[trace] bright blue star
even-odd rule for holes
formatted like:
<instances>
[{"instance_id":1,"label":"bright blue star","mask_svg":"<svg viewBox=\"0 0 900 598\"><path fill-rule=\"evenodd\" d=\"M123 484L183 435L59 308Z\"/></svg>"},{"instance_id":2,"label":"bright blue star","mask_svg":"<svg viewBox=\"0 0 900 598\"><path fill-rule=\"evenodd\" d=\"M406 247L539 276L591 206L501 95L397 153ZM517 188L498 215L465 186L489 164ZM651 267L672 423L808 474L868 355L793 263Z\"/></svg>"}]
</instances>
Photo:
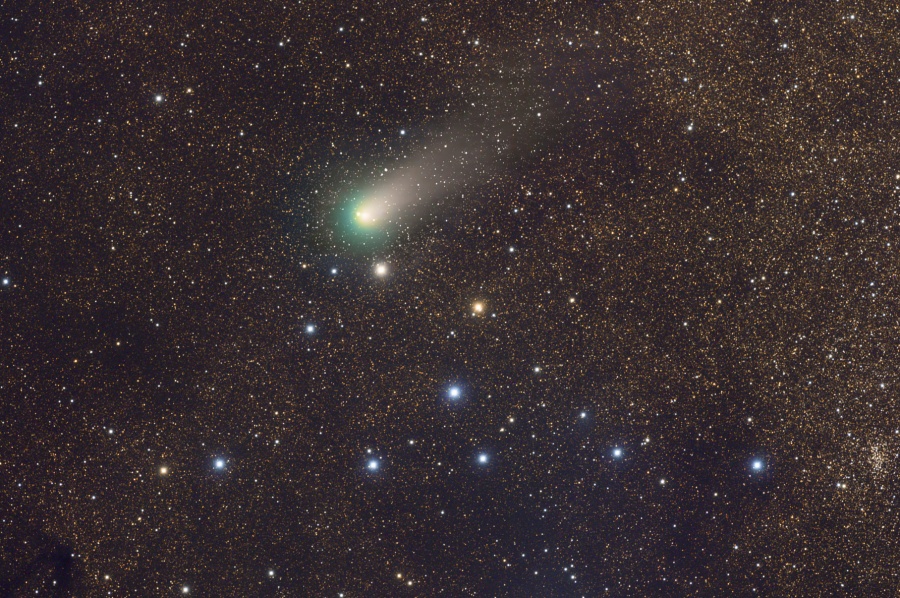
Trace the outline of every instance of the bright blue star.
<instances>
[{"instance_id":1,"label":"bright blue star","mask_svg":"<svg viewBox=\"0 0 900 598\"><path fill-rule=\"evenodd\" d=\"M488 464L489 460L489 456L485 453L480 453L477 458L478 463L482 465Z\"/></svg>"},{"instance_id":2,"label":"bright blue star","mask_svg":"<svg viewBox=\"0 0 900 598\"><path fill-rule=\"evenodd\" d=\"M764 467L764 463L761 459L757 459L752 462L751 467L754 471L761 471Z\"/></svg>"},{"instance_id":3,"label":"bright blue star","mask_svg":"<svg viewBox=\"0 0 900 598\"><path fill-rule=\"evenodd\" d=\"M215 460L214 465L215 469L221 470L225 468L226 463L224 459L220 458Z\"/></svg>"},{"instance_id":4,"label":"bright blue star","mask_svg":"<svg viewBox=\"0 0 900 598\"><path fill-rule=\"evenodd\" d=\"M452 399L456 399L460 397L461 395L461 389L457 386L453 386L449 388L448 392L448 396Z\"/></svg>"},{"instance_id":5,"label":"bright blue star","mask_svg":"<svg viewBox=\"0 0 900 598\"><path fill-rule=\"evenodd\" d=\"M371 459L367 464L367 468L371 471L377 471L380 467L380 461L377 459Z\"/></svg>"},{"instance_id":6,"label":"bright blue star","mask_svg":"<svg viewBox=\"0 0 900 598\"><path fill-rule=\"evenodd\" d=\"M623 455L623 451L620 447L615 447L612 451L612 456L617 459L622 457Z\"/></svg>"},{"instance_id":7,"label":"bright blue star","mask_svg":"<svg viewBox=\"0 0 900 598\"><path fill-rule=\"evenodd\" d=\"M316 328L314 324L310 323L306 325L305 329L307 334L312 334L315 332Z\"/></svg>"}]
</instances>

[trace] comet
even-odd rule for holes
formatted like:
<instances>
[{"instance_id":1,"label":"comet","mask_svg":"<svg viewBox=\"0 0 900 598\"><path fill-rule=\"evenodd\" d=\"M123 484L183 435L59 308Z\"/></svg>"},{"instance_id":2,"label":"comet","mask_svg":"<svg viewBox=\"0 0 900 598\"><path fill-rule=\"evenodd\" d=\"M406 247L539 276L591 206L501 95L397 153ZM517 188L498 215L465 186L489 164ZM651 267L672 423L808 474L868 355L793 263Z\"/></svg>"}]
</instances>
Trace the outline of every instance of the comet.
<instances>
[{"instance_id":1,"label":"comet","mask_svg":"<svg viewBox=\"0 0 900 598\"><path fill-rule=\"evenodd\" d=\"M372 241L389 239L396 231L409 229L439 213L442 207L457 205L471 192L516 165L526 153L534 150L542 137L543 118L548 114L547 102L534 90L524 91L525 82L518 86L507 83L486 84L484 90L478 93L478 102L471 102L445 121L443 127L424 128L417 138L408 127L402 137L411 143L404 148L404 155L393 158L384 158L384 163L370 171L356 186L356 191L339 207L344 224L344 240Z\"/></svg>"}]
</instances>

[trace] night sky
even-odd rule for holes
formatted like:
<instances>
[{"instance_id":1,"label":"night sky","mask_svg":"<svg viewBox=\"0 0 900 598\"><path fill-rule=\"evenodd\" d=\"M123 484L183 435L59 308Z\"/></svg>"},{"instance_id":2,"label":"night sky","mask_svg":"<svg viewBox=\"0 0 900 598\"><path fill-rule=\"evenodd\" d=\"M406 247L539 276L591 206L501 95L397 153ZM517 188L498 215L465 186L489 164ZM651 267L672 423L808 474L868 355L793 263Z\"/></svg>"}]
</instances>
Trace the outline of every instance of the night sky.
<instances>
[{"instance_id":1,"label":"night sky","mask_svg":"<svg viewBox=\"0 0 900 598\"><path fill-rule=\"evenodd\" d=\"M111 3L72 1L10 3L2 9L0 276L0 596L402 597L407 596L879 596L900 592L900 403L900 212L900 6L893 2L660 1L254 2Z\"/></svg>"}]
</instances>

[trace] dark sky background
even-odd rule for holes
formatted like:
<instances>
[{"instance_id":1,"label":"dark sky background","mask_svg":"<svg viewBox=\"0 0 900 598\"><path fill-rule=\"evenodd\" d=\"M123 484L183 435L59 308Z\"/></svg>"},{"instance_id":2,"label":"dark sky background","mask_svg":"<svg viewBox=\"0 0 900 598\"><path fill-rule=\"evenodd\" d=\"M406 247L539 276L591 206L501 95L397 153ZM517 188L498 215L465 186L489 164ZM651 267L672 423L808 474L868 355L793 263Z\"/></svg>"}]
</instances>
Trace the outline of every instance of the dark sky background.
<instances>
[{"instance_id":1,"label":"dark sky background","mask_svg":"<svg viewBox=\"0 0 900 598\"><path fill-rule=\"evenodd\" d=\"M0 178L0 596L202 596L206 597L895 595L900 591L898 491L900 357L898 343L900 148L900 9L888 2L549 2L13 2L0 9ZM381 178L427 158L443 142L450 148L441 160L494 156L420 175L446 192L427 192L418 207L370 229L354 221L354 208Z\"/></svg>"}]
</instances>

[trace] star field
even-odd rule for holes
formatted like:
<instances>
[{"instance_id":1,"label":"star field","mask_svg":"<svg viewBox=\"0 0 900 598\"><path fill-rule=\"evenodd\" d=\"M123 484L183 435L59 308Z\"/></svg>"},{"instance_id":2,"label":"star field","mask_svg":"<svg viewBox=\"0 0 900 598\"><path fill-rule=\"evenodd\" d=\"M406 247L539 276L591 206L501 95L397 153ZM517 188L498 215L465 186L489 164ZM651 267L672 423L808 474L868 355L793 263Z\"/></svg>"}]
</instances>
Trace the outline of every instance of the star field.
<instances>
[{"instance_id":1,"label":"star field","mask_svg":"<svg viewBox=\"0 0 900 598\"><path fill-rule=\"evenodd\" d=\"M900 236L900 7L880 2L373 2L293 2L163 4L17 3L4 11L2 206L0 213L0 541L0 596L668 596L897 595L898 519Z\"/></svg>"}]
</instances>

